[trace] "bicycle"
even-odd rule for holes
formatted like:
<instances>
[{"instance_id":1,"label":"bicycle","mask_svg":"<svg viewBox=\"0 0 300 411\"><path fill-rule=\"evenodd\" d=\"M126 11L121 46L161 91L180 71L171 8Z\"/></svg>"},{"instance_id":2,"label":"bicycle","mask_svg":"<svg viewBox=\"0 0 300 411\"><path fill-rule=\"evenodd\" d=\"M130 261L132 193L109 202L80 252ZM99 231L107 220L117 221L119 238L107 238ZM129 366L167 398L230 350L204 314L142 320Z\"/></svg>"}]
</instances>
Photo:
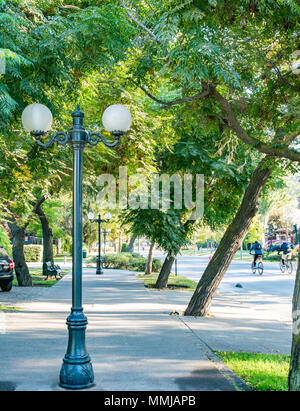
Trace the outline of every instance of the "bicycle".
<instances>
[{"instance_id":1,"label":"bicycle","mask_svg":"<svg viewBox=\"0 0 300 411\"><path fill-rule=\"evenodd\" d=\"M279 266L282 273L285 273L287 271L288 274L292 274L293 270L293 264L290 258L286 258L285 261L284 265L281 258L279 265Z\"/></svg>"},{"instance_id":2,"label":"bicycle","mask_svg":"<svg viewBox=\"0 0 300 411\"><path fill-rule=\"evenodd\" d=\"M256 271L258 271L259 275L262 275L264 270L262 260L262 255L259 255L256 261L256 265L254 265L254 262L252 262L251 267L252 273L255 274L256 274ZM250 255L254 255L252 254L250 253Z\"/></svg>"}]
</instances>

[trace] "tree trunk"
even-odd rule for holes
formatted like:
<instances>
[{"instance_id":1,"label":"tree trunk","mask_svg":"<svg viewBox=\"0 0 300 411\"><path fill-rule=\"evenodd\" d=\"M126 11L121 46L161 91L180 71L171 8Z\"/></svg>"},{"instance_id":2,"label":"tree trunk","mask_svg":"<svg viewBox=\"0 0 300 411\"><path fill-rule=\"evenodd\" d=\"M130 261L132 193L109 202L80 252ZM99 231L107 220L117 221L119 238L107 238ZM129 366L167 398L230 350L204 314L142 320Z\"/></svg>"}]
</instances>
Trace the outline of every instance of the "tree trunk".
<instances>
[{"instance_id":1,"label":"tree trunk","mask_svg":"<svg viewBox=\"0 0 300 411\"><path fill-rule=\"evenodd\" d=\"M155 245L154 241L153 243L151 243L149 250L148 258L146 267L145 274L150 275L152 272L153 253Z\"/></svg>"},{"instance_id":2,"label":"tree trunk","mask_svg":"<svg viewBox=\"0 0 300 411\"><path fill-rule=\"evenodd\" d=\"M191 299L184 315L189 316L204 316L208 314L213 297L234 256L241 244L250 227L253 217L257 214L259 196L267 180L272 172L272 166L267 162L270 162L270 156L266 156L259 164L254 173L246 190L240 207L234 219L227 229L222 239L211 260L205 270Z\"/></svg>"},{"instance_id":3,"label":"tree trunk","mask_svg":"<svg viewBox=\"0 0 300 411\"><path fill-rule=\"evenodd\" d=\"M18 284L20 286L32 286L32 279L29 273L29 270L25 260L24 251L25 229L16 225L15 223L8 223L11 233L13 237L13 247L12 249L13 257Z\"/></svg>"},{"instance_id":4,"label":"tree trunk","mask_svg":"<svg viewBox=\"0 0 300 411\"><path fill-rule=\"evenodd\" d=\"M296 276L294 292L293 299L292 311L293 317L293 326L292 345L290 365L289 375L288 379L289 391L300 391L300 248L299 246L298 259L298 266Z\"/></svg>"},{"instance_id":5,"label":"tree trunk","mask_svg":"<svg viewBox=\"0 0 300 411\"><path fill-rule=\"evenodd\" d=\"M174 255L172 255L168 254L164 262L154 287L159 289L166 288L167 286L168 281L172 266L176 257L180 250L180 247L174 250L175 251ZM189 233L188 232L195 223L195 220L187 220L184 224L185 234Z\"/></svg>"},{"instance_id":6,"label":"tree trunk","mask_svg":"<svg viewBox=\"0 0 300 411\"><path fill-rule=\"evenodd\" d=\"M167 286L168 280L171 270L173 264L176 257L168 254L164 261L163 265L160 272L155 285L154 287L160 289L166 288Z\"/></svg>"},{"instance_id":7,"label":"tree trunk","mask_svg":"<svg viewBox=\"0 0 300 411\"><path fill-rule=\"evenodd\" d=\"M135 235L134 237L133 235L130 240L129 245L127 247L126 252L133 252L134 250L134 243L136 239Z\"/></svg>"},{"instance_id":8,"label":"tree trunk","mask_svg":"<svg viewBox=\"0 0 300 411\"><path fill-rule=\"evenodd\" d=\"M43 274L45 275L47 274L46 269L46 262L49 261L53 264L54 263L53 252L53 234L52 230L49 225L49 222L43 210L41 205L44 200L41 199L37 204L35 208L34 207L34 211L38 216L40 220L42 226L43 240Z\"/></svg>"}]
</instances>

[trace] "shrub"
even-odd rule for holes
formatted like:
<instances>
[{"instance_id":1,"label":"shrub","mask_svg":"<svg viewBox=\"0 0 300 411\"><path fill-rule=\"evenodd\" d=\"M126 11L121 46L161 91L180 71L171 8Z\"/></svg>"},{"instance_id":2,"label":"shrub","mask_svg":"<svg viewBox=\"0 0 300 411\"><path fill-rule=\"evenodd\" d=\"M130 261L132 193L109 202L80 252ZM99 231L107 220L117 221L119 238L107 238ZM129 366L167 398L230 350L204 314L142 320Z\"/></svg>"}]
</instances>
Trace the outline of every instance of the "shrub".
<instances>
[{"instance_id":1,"label":"shrub","mask_svg":"<svg viewBox=\"0 0 300 411\"><path fill-rule=\"evenodd\" d=\"M266 260L273 262L279 262L281 259L282 252L281 255L278 255L278 252L274 252L268 253L267 252L263 254L263 258ZM296 254L292 254L292 259L294 262L297 258L297 256Z\"/></svg>"},{"instance_id":2,"label":"shrub","mask_svg":"<svg viewBox=\"0 0 300 411\"><path fill-rule=\"evenodd\" d=\"M129 269L135 271L144 271L146 267L147 260L143 257L134 258L136 257L131 257L129 260Z\"/></svg>"},{"instance_id":3,"label":"shrub","mask_svg":"<svg viewBox=\"0 0 300 411\"><path fill-rule=\"evenodd\" d=\"M12 257L12 245L11 244L7 246L6 245L5 249L11 259Z\"/></svg>"},{"instance_id":4,"label":"shrub","mask_svg":"<svg viewBox=\"0 0 300 411\"><path fill-rule=\"evenodd\" d=\"M43 246L41 245L24 245L24 254L26 262L39 262L42 260Z\"/></svg>"},{"instance_id":5,"label":"shrub","mask_svg":"<svg viewBox=\"0 0 300 411\"><path fill-rule=\"evenodd\" d=\"M56 257L57 255L57 246L55 245L53 245L53 257Z\"/></svg>"},{"instance_id":6,"label":"shrub","mask_svg":"<svg viewBox=\"0 0 300 411\"><path fill-rule=\"evenodd\" d=\"M153 258L152 267L152 271L155 272L160 272L162 265L162 261L156 258Z\"/></svg>"},{"instance_id":7,"label":"shrub","mask_svg":"<svg viewBox=\"0 0 300 411\"><path fill-rule=\"evenodd\" d=\"M11 243L7 232L1 225L0 227L0 247L4 247L5 248L8 253L10 250Z\"/></svg>"},{"instance_id":8,"label":"shrub","mask_svg":"<svg viewBox=\"0 0 300 411\"><path fill-rule=\"evenodd\" d=\"M122 254L124 252L126 252L127 248L127 244L125 243L123 243L121 249Z\"/></svg>"},{"instance_id":9,"label":"shrub","mask_svg":"<svg viewBox=\"0 0 300 411\"><path fill-rule=\"evenodd\" d=\"M106 254L102 256L103 267L113 269L127 269L135 271L141 271L145 269L146 259L136 253L121 252L116 254ZM93 261L97 261L97 257L93 257Z\"/></svg>"},{"instance_id":10,"label":"shrub","mask_svg":"<svg viewBox=\"0 0 300 411\"><path fill-rule=\"evenodd\" d=\"M107 254L103 256L102 255L103 268L122 269L128 269L129 265L130 256L127 255L127 253L121 254L123 253L118 253L120 254ZM95 261L98 258L94 258Z\"/></svg>"},{"instance_id":11,"label":"shrub","mask_svg":"<svg viewBox=\"0 0 300 411\"><path fill-rule=\"evenodd\" d=\"M103 268L114 269L127 269L133 271L144 271L146 267L147 259L143 257L137 253L133 253L123 252L116 254L106 254L102 256ZM153 258L153 271L157 272L161 270L162 263L159 259ZM96 262L98 257L93 257L92 261Z\"/></svg>"}]
</instances>

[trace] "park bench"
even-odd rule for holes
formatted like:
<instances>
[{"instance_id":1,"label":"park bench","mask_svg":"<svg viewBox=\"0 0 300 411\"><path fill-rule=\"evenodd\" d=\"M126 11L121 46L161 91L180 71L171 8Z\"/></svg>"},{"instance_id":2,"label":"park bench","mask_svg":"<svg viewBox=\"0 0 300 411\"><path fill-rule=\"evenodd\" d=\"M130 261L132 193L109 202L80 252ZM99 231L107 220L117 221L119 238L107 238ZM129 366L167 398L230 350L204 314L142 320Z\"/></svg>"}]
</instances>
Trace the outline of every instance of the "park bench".
<instances>
[{"instance_id":1,"label":"park bench","mask_svg":"<svg viewBox=\"0 0 300 411\"><path fill-rule=\"evenodd\" d=\"M48 262L44 263L45 270L42 271L44 271L44 275L46 276L45 280L47 280L49 276L54 276L56 279L57 275L59 275L61 279L62 277L61 273L61 269L58 265L54 265L51 261L46 261Z\"/></svg>"}]
</instances>

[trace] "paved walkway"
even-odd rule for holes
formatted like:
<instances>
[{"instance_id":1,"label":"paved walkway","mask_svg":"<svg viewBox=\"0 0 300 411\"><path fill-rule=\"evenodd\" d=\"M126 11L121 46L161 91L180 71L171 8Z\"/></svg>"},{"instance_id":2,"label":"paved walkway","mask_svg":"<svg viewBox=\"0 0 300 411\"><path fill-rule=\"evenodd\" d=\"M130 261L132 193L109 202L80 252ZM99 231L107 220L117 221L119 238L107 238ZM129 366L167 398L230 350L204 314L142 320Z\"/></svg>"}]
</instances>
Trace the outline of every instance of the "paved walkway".
<instances>
[{"instance_id":1,"label":"paved walkway","mask_svg":"<svg viewBox=\"0 0 300 411\"><path fill-rule=\"evenodd\" d=\"M238 387L244 388L239 379L214 356L212 350L226 350L272 352L281 352L290 351L291 325L268 319L248 309L228 296L217 296L212 309L213 318L195 318L170 315L174 311L182 313L192 293L186 292L154 291L146 289L133 272L117 270L105 270L104 276L95 276L95 269L84 269L83 292L84 309L89 321L87 332L87 348L93 363L96 384L93 390L123 391L154 390L196 391L207 390L234 390ZM9 293L0 293L0 303L7 304L15 298L14 304L21 306L22 310L18 312L0 312L0 389L33 390L60 390L57 384L62 359L65 353L67 341L67 332L65 320L70 311L71 299L71 276L67 275L53 287L40 289L24 288L24 295L28 289L28 298L14 297L21 290L16 287Z\"/></svg>"},{"instance_id":2,"label":"paved walkway","mask_svg":"<svg viewBox=\"0 0 300 411\"><path fill-rule=\"evenodd\" d=\"M114 270L105 272L104 276L96 276L93 269L86 269L84 276L84 308L89 320L87 335L87 347L93 362L96 386L91 389L116 391L159 390L235 390L240 381L221 363L212 361L214 357L208 348L181 319L170 314L170 306L166 303L164 295L147 290L137 278L135 273ZM60 390L57 384L61 361L65 353L67 341L67 334L65 320L70 310L71 276L67 275L52 288L35 290L40 293L39 297L33 295L33 289L27 289L31 299L36 299L30 303L25 297L20 304L22 311L1 313L0 342L1 347L0 368L0 390ZM14 298L17 288L10 293L0 293L0 301L4 303Z\"/></svg>"}]
</instances>

